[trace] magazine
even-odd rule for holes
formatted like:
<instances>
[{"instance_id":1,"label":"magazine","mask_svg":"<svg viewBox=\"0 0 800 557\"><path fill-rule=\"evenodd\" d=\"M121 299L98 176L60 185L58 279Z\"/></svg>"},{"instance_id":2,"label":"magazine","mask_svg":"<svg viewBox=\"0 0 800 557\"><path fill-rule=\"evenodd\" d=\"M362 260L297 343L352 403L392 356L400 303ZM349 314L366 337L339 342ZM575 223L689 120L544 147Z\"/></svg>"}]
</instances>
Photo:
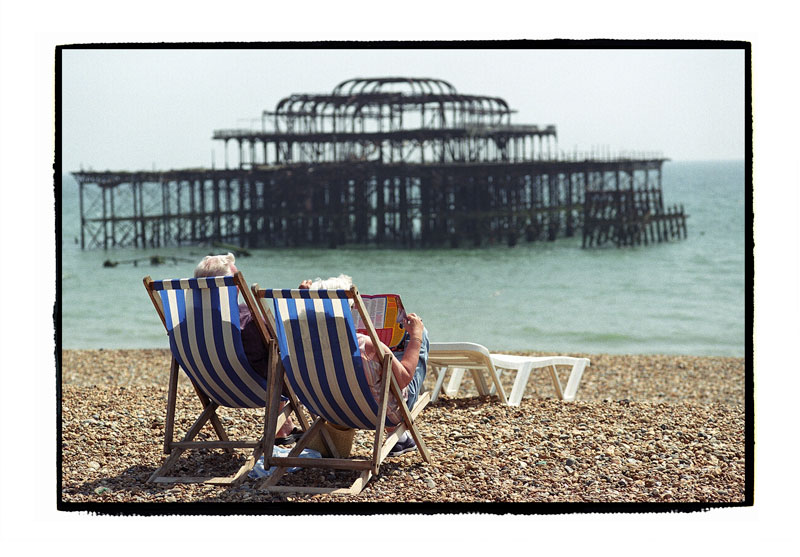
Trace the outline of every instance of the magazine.
<instances>
[{"instance_id":1,"label":"magazine","mask_svg":"<svg viewBox=\"0 0 800 557\"><path fill-rule=\"evenodd\" d=\"M391 294L366 295L362 294L361 297L368 315L374 326L380 341L394 351L402 349L400 346L405 334L403 324L406 319L406 313L399 295ZM363 334L367 334L366 327L357 311L354 316L356 330Z\"/></svg>"}]
</instances>

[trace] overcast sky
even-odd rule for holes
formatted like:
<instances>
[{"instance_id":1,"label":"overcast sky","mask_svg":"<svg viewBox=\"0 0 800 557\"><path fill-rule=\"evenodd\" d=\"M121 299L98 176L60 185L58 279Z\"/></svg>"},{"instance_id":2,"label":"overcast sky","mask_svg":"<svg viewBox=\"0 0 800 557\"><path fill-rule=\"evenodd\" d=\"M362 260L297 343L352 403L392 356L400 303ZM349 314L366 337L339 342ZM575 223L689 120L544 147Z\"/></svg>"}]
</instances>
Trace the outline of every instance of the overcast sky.
<instances>
[{"instance_id":1,"label":"overcast sky","mask_svg":"<svg viewBox=\"0 0 800 557\"><path fill-rule=\"evenodd\" d=\"M255 126L263 109L272 109L281 98L293 93L326 93L348 78L396 76L441 78L450 82L461 93L503 97L516 112L511 121L518 124L556 124L560 150L589 149L656 151L673 160L743 159L744 155L744 52L740 50L565 50L540 49L406 50L351 49L347 50L225 49L105 49L64 50L62 72L62 169L67 172L83 168L123 170L186 168L224 164L223 143L211 139L214 129Z\"/></svg>"}]
</instances>

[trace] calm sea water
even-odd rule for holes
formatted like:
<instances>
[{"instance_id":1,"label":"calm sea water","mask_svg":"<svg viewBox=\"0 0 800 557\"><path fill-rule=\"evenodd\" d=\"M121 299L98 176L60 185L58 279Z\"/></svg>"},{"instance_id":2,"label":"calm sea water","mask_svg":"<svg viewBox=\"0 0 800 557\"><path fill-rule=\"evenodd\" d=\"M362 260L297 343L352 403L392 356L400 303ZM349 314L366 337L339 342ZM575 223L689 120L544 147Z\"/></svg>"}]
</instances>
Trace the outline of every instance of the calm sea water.
<instances>
[{"instance_id":1,"label":"calm sea water","mask_svg":"<svg viewBox=\"0 0 800 557\"><path fill-rule=\"evenodd\" d=\"M433 341L474 341L494 350L540 350L566 353L675 354L745 356L746 231L744 162L666 162L663 179L665 204L683 203L688 214L688 240L640 248L581 250L579 237L557 241L477 249L404 250L352 249L293 249L253 250L253 256L236 260L247 281L271 288L296 287L302 279L349 273L363 293L399 292L408 310L420 314ZM141 282L145 274L157 279L191 276L195 262L210 251L206 248L129 249L81 251L75 240L80 234L77 184L69 174L62 178L62 229L61 258L62 348L167 348L165 333ZM106 258L118 261L147 257L156 254L180 259L157 267L144 263L102 267Z\"/></svg>"}]
</instances>

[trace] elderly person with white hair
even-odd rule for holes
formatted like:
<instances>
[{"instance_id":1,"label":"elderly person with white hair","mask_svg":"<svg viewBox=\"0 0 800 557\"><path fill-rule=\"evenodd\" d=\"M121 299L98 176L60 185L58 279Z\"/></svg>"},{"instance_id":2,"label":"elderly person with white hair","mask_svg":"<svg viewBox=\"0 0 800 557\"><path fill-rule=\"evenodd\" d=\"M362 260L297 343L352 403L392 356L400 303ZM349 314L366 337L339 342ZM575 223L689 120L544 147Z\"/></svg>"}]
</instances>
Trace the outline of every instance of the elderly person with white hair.
<instances>
[{"instance_id":1,"label":"elderly person with white hair","mask_svg":"<svg viewBox=\"0 0 800 557\"><path fill-rule=\"evenodd\" d=\"M244 304L239 304L241 338L244 351L248 361L254 370L263 377L267 378L268 362L268 351L262 339L261 334L248 306ZM210 255L203 258L194 270L194 277L233 276L237 271L235 264L235 256L231 253L224 255ZM284 424L278 432L275 441L277 445L285 445L293 443L302 436L302 430L294 426L290 415ZM289 399L282 397L282 408Z\"/></svg>"},{"instance_id":2,"label":"elderly person with white hair","mask_svg":"<svg viewBox=\"0 0 800 557\"><path fill-rule=\"evenodd\" d=\"M391 369L409 409L417 402L427 371L427 358L429 347L428 335L420 316L409 312L403 325L408 336L404 350L392 354ZM362 359L363 369L375 401L379 402L383 387L382 366L378 351L368 335L357 333L359 348ZM352 285L352 278L346 275L342 275L324 280L318 278L314 281L306 280L300 284L300 288L349 290ZM397 456L416 449L416 445L411 436L406 431L390 452L388 456ZM390 391L390 397L387 407L387 416L392 423L399 424L403 418L398 401ZM387 346L381 343L383 350L391 352Z\"/></svg>"}]
</instances>

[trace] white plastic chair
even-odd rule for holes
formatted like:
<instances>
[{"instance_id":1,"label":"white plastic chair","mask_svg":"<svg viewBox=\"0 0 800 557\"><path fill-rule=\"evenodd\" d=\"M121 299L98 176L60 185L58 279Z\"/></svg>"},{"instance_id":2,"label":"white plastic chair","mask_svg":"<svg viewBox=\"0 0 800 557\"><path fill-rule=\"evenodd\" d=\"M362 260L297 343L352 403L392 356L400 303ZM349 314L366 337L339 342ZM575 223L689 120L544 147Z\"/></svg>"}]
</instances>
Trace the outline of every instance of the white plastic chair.
<instances>
[{"instance_id":1,"label":"white plastic chair","mask_svg":"<svg viewBox=\"0 0 800 557\"><path fill-rule=\"evenodd\" d=\"M437 381L431 396L431 402L435 402L442 388L445 377L448 371L453 371L450 380L444 391L448 396L454 396L458 391L465 371L470 370L479 394L486 395L497 393L504 404L509 403L488 350L484 346L474 343L430 342L428 356L428 366L438 370ZM482 372L487 372L492 385L490 390Z\"/></svg>"},{"instance_id":2,"label":"white plastic chair","mask_svg":"<svg viewBox=\"0 0 800 557\"><path fill-rule=\"evenodd\" d=\"M533 369L548 367L553 384L559 398L565 401L574 400L584 370L590 363L589 359L565 356L544 356L540 357L499 354L492 354L482 345L470 343L431 342L429 351L428 365L438 369L437 381L432 394L431 403L436 400L442 388L447 371L452 371L452 375L444 392L449 396L453 396L458 392L465 371L470 370L477 389L480 395L492 395L496 393L503 402L511 406L519 406L531 373ZM506 396L500 380L504 370L511 370L517 373L510 396ZM565 388L563 388L556 372L556 366L571 366L571 371ZM490 388L484 378L482 371L487 371L492 384Z\"/></svg>"}]
</instances>

